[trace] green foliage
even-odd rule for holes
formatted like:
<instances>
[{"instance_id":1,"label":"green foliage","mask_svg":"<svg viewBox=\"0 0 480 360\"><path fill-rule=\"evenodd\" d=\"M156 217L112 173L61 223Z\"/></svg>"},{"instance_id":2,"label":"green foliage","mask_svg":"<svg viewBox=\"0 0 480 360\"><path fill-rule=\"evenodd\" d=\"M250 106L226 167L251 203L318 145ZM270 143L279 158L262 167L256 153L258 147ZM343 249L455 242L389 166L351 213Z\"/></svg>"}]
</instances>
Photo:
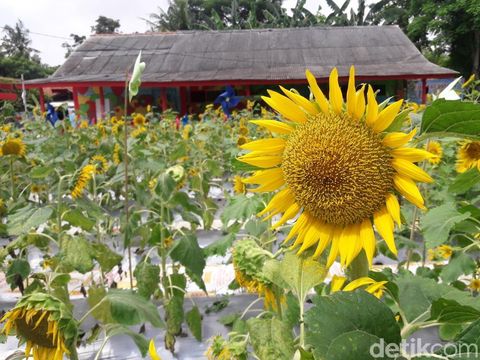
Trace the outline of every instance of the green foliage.
<instances>
[{"instance_id":1,"label":"green foliage","mask_svg":"<svg viewBox=\"0 0 480 360\"><path fill-rule=\"evenodd\" d=\"M185 314L186 321L191 332L198 341L202 341L202 317L199 310L197 306L195 306Z\"/></svg>"},{"instance_id":2,"label":"green foliage","mask_svg":"<svg viewBox=\"0 0 480 360\"><path fill-rule=\"evenodd\" d=\"M371 359L370 348L373 344L379 343L382 338L386 343L399 344L401 340L399 327L391 310L383 303L371 295L363 291L355 292L339 292L326 297L318 296L313 299L314 306L305 313L305 324L307 328L306 341L313 349L313 353L316 357L328 360L339 359L347 360L366 359Z\"/></svg>"},{"instance_id":3,"label":"green foliage","mask_svg":"<svg viewBox=\"0 0 480 360\"><path fill-rule=\"evenodd\" d=\"M294 351L292 331L285 323L275 318L269 319L264 319L252 318L247 321L248 332L249 331L254 352L259 359L272 360L278 359L287 360L292 359Z\"/></svg>"},{"instance_id":4,"label":"green foliage","mask_svg":"<svg viewBox=\"0 0 480 360\"><path fill-rule=\"evenodd\" d=\"M154 265L148 262L142 261L136 267L134 273L135 277L137 280L138 293L146 299L150 299L150 298L158 288L160 281L160 269L158 265Z\"/></svg>"},{"instance_id":5,"label":"green foliage","mask_svg":"<svg viewBox=\"0 0 480 360\"><path fill-rule=\"evenodd\" d=\"M197 237L193 234L187 234L181 237L176 243L170 254L171 258L177 261L185 267L190 278L202 289L206 291L204 283L202 279L203 271L206 263L205 260L205 256L202 249L198 244Z\"/></svg>"}]
</instances>

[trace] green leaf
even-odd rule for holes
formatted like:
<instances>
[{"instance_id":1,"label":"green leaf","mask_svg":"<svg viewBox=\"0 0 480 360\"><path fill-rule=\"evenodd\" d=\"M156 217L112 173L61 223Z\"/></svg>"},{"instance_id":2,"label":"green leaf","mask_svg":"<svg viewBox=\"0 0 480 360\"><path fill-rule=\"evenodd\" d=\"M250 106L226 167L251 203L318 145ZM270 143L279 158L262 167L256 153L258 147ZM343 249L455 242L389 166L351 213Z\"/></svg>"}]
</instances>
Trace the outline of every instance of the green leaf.
<instances>
[{"instance_id":1,"label":"green leaf","mask_svg":"<svg viewBox=\"0 0 480 360\"><path fill-rule=\"evenodd\" d=\"M238 195L229 199L228 203L225 207L223 212L221 218L224 224L228 224L229 220L235 220L237 221L246 220L260 211L262 206L262 202L261 197L253 196L255 197L248 197L244 195Z\"/></svg>"},{"instance_id":2,"label":"green leaf","mask_svg":"<svg viewBox=\"0 0 480 360\"><path fill-rule=\"evenodd\" d=\"M150 322L154 327L161 327L163 324L156 307L153 303L134 293L129 290L110 289L108 293L104 296L104 301L109 304L112 318L117 322L124 325L134 325L146 322Z\"/></svg>"},{"instance_id":3,"label":"green leaf","mask_svg":"<svg viewBox=\"0 0 480 360\"><path fill-rule=\"evenodd\" d=\"M251 343L257 358L264 360L289 360L293 359L294 349L292 330L283 322L275 318L269 319L252 318L247 321L247 326L249 331Z\"/></svg>"},{"instance_id":4,"label":"green leaf","mask_svg":"<svg viewBox=\"0 0 480 360\"><path fill-rule=\"evenodd\" d=\"M37 166L30 171L30 177L33 179L43 179L47 177L54 170L52 167L44 166Z\"/></svg>"},{"instance_id":5,"label":"green leaf","mask_svg":"<svg viewBox=\"0 0 480 360\"><path fill-rule=\"evenodd\" d=\"M466 192L475 185L480 182L480 173L476 167L458 175L453 182L449 185L448 191L455 194L462 194Z\"/></svg>"},{"instance_id":6,"label":"green leaf","mask_svg":"<svg viewBox=\"0 0 480 360\"><path fill-rule=\"evenodd\" d=\"M318 296L313 299L314 306L305 313L306 337L306 342L313 348L313 352L316 358L328 360L347 360L372 359L370 349L372 345L380 343L381 339L387 344L399 344L401 340L400 329L390 308L372 295L361 290L354 292L338 292L328 296Z\"/></svg>"},{"instance_id":7,"label":"green leaf","mask_svg":"<svg viewBox=\"0 0 480 360\"><path fill-rule=\"evenodd\" d=\"M27 233L32 229L36 229L40 225L44 223L49 219L53 212L53 209L49 207L37 208L31 208L29 205L28 207L21 209L14 214L8 217L7 227L9 235L17 236L22 234Z\"/></svg>"},{"instance_id":8,"label":"green leaf","mask_svg":"<svg viewBox=\"0 0 480 360\"><path fill-rule=\"evenodd\" d=\"M90 244L87 240L82 237L77 235L73 237L66 236L61 239L60 243L60 247L61 251L60 254L62 265L70 266L74 269L78 271L83 274L93 269L94 265L92 257L92 249Z\"/></svg>"},{"instance_id":9,"label":"green leaf","mask_svg":"<svg viewBox=\"0 0 480 360\"><path fill-rule=\"evenodd\" d=\"M299 301L304 301L308 291L324 281L327 274L327 269L317 261L297 255L293 252L287 252L281 261L274 260L270 260L266 262L263 268L264 275L272 282L281 288L285 288L293 291L296 296L299 297Z\"/></svg>"},{"instance_id":10,"label":"green leaf","mask_svg":"<svg viewBox=\"0 0 480 360\"><path fill-rule=\"evenodd\" d=\"M203 271L205 267L205 256L202 248L198 244L195 234L187 234L181 237L175 244L170 254L171 258L175 261L177 261L185 267L190 278L202 289L206 291L205 285L202 279Z\"/></svg>"},{"instance_id":11,"label":"green leaf","mask_svg":"<svg viewBox=\"0 0 480 360\"><path fill-rule=\"evenodd\" d=\"M167 301L166 301L164 305L166 321L166 328L168 333L175 336L181 334L181 326L183 322L184 318L184 311L183 306L184 298L182 297L174 296Z\"/></svg>"},{"instance_id":12,"label":"green leaf","mask_svg":"<svg viewBox=\"0 0 480 360\"><path fill-rule=\"evenodd\" d=\"M469 212L462 214L458 211L453 203L447 203L429 211L423 218L422 221L423 234L428 248L432 248L442 244L448 240L450 231L454 225L470 217L470 213Z\"/></svg>"},{"instance_id":13,"label":"green leaf","mask_svg":"<svg viewBox=\"0 0 480 360\"><path fill-rule=\"evenodd\" d=\"M458 279L459 276L464 274L467 275L471 274L477 269L476 263L469 255L462 252L458 252L452 257L447 265L443 267L441 271L440 276L444 283L448 283L452 282Z\"/></svg>"},{"instance_id":14,"label":"green leaf","mask_svg":"<svg viewBox=\"0 0 480 360\"><path fill-rule=\"evenodd\" d=\"M458 324L445 323L445 324L440 325L439 330L439 335L442 340L446 341L450 341L457 337L458 335L462 330L462 325Z\"/></svg>"},{"instance_id":15,"label":"green leaf","mask_svg":"<svg viewBox=\"0 0 480 360\"><path fill-rule=\"evenodd\" d=\"M95 225L95 221L88 218L84 215L83 215L81 211L77 209L73 209L75 210L70 210L66 212L63 216L62 220L64 220L68 222L72 225L78 227L79 227L86 231L90 231Z\"/></svg>"},{"instance_id":16,"label":"green leaf","mask_svg":"<svg viewBox=\"0 0 480 360\"><path fill-rule=\"evenodd\" d=\"M138 293L146 299L150 299L150 298L158 288L160 280L160 269L158 265L153 265L148 262L142 261L135 267L134 275L137 281Z\"/></svg>"},{"instance_id":17,"label":"green leaf","mask_svg":"<svg viewBox=\"0 0 480 360\"><path fill-rule=\"evenodd\" d=\"M142 335L138 333L133 331L127 327L123 325L117 324L107 324L105 326L106 336L110 338L111 337L121 335L126 335L132 338L135 343L140 351L143 357L145 357L148 351L149 345L149 341Z\"/></svg>"},{"instance_id":18,"label":"green leaf","mask_svg":"<svg viewBox=\"0 0 480 360\"><path fill-rule=\"evenodd\" d=\"M157 178L157 184L155 188L155 190L156 194L160 196L160 197L164 202L168 202L174 191L176 187L176 183L175 181L168 173L164 172Z\"/></svg>"},{"instance_id":19,"label":"green leaf","mask_svg":"<svg viewBox=\"0 0 480 360\"><path fill-rule=\"evenodd\" d=\"M104 287L96 286L91 286L88 290L88 294L87 301L91 309L93 309L92 313L91 313L94 318L104 323L112 323L113 319L111 315L110 307L109 303L103 300L107 293Z\"/></svg>"},{"instance_id":20,"label":"green leaf","mask_svg":"<svg viewBox=\"0 0 480 360\"><path fill-rule=\"evenodd\" d=\"M471 322L476 320L480 318L480 311L476 309L466 305L462 305L455 301L441 298L432 303L431 311L430 320L435 320L442 323L461 324L467 322Z\"/></svg>"},{"instance_id":21,"label":"green leaf","mask_svg":"<svg viewBox=\"0 0 480 360\"><path fill-rule=\"evenodd\" d=\"M468 102L456 101L449 101L441 99L434 102L425 110L422 121L421 133L431 136L473 136L477 137L480 132L480 105Z\"/></svg>"},{"instance_id":22,"label":"green leaf","mask_svg":"<svg viewBox=\"0 0 480 360\"><path fill-rule=\"evenodd\" d=\"M199 310L197 306L194 306L191 310L186 313L186 321L189 328L193 335L198 341L202 341L202 317Z\"/></svg>"},{"instance_id":23,"label":"green leaf","mask_svg":"<svg viewBox=\"0 0 480 360\"><path fill-rule=\"evenodd\" d=\"M24 259L14 259L9 265L6 272L6 280L10 287L13 291L18 285L18 281L22 281L26 279L29 275L31 270L30 265L28 261Z\"/></svg>"},{"instance_id":24,"label":"green leaf","mask_svg":"<svg viewBox=\"0 0 480 360\"><path fill-rule=\"evenodd\" d=\"M239 313L232 313L224 315L218 319L218 322L226 326L232 326L237 319L239 319L241 314Z\"/></svg>"},{"instance_id":25,"label":"green leaf","mask_svg":"<svg viewBox=\"0 0 480 360\"><path fill-rule=\"evenodd\" d=\"M210 244L206 247L204 248L205 256L207 257L215 255L225 256L227 252L231 247L233 243L236 238L236 232L230 232L230 233L216 241Z\"/></svg>"},{"instance_id":26,"label":"green leaf","mask_svg":"<svg viewBox=\"0 0 480 360\"><path fill-rule=\"evenodd\" d=\"M99 243L91 244L92 250L92 257L101 265L102 271L107 272L111 271L113 267L119 264L123 258L122 256L116 253L107 246L107 245Z\"/></svg>"},{"instance_id":27,"label":"green leaf","mask_svg":"<svg viewBox=\"0 0 480 360\"><path fill-rule=\"evenodd\" d=\"M247 164L238 160L236 157L233 157L231 161L231 165L235 173L236 172L248 172L253 171L262 170L262 169L253 165Z\"/></svg>"}]
</instances>

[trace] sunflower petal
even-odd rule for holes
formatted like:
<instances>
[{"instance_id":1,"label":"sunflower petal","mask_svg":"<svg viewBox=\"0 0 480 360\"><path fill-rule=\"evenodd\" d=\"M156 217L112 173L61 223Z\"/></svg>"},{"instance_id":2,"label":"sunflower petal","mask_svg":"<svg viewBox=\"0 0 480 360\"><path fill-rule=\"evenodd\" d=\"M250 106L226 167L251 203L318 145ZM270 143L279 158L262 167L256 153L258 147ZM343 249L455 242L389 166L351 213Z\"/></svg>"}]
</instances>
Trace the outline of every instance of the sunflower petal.
<instances>
[{"instance_id":1,"label":"sunflower petal","mask_svg":"<svg viewBox=\"0 0 480 360\"><path fill-rule=\"evenodd\" d=\"M357 102L355 84L355 70L353 64L350 68L347 93L346 99L347 109L347 113L352 117L354 117Z\"/></svg>"},{"instance_id":2,"label":"sunflower petal","mask_svg":"<svg viewBox=\"0 0 480 360\"><path fill-rule=\"evenodd\" d=\"M297 203L292 203L294 204L290 205L284 213L280 220L276 223L272 225L272 229L276 229L284 224L289 220L293 218L297 215L301 208L300 207Z\"/></svg>"},{"instance_id":3,"label":"sunflower petal","mask_svg":"<svg viewBox=\"0 0 480 360\"><path fill-rule=\"evenodd\" d=\"M256 140L244 144L239 147L244 150L270 152L274 153L279 152L283 152L286 144L285 140L281 138L268 138L266 139Z\"/></svg>"},{"instance_id":4,"label":"sunflower petal","mask_svg":"<svg viewBox=\"0 0 480 360\"><path fill-rule=\"evenodd\" d=\"M314 259L318 258L329 244L331 240L332 230L333 232L333 226L331 225L326 224L322 224L320 228L320 241L319 239L318 245L313 256Z\"/></svg>"},{"instance_id":5,"label":"sunflower petal","mask_svg":"<svg viewBox=\"0 0 480 360\"><path fill-rule=\"evenodd\" d=\"M294 102L309 114L314 115L318 113L318 111L314 104L307 99L302 96L295 93L284 88L284 87L280 86L281 90Z\"/></svg>"},{"instance_id":6,"label":"sunflower petal","mask_svg":"<svg viewBox=\"0 0 480 360\"><path fill-rule=\"evenodd\" d=\"M262 168L269 168L274 167L282 163L282 156L270 156L266 155L256 156L247 156L245 155L238 158L239 161L255 166Z\"/></svg>"},{"instance_id":7,"label":"sunflower petal","mask_svg":"<svg viewBox=\"0 0 480 360\"><path fill-rule=\"evenodd\" d=\"M421 209L425 210L424 202L423 198L414 181L409 178L406 178L400 175L395 175L393 181L394 179L394 185L397 190L410 202Z\"/></svg>"},{"instance_id":8,"label":"sunflower petal","mask_svg":"<svg viewBox=\"0 0 480 360\"><path fill-rule=\"evenodd\" d=\"M326 268L330 268L334 262L338 254L339 248L339 238L340 234L338 234L339 229L341 233L341 228L335 228L333 232L332 238L330 251L327 259Z\"/></svg>"},{"instance_id":9,"label":"sunflower petal","mask_svg":"<svg viewBox=\"0 0 480 360\"><path fill-rule=\"evenodd\" d=\"M391 148L396 148L404 145L408 143L415 135L417 131L417 128L414 128L411 132L407 134L402 132L393 132L389 133L384 137L382 141L383 145L384 145Z\"/></svg>"},{"instance_id":10,"label":"sunflower petal","mask_svg":"<svg viewBox=\"0 0 480 360\"><path fill-rule=\"evenodd\" d=\"M361 88L356 93L356 104L353 116L354 119L361 119L365 112L366 103L365 105L365 95L364 97L365 84L363 84Z\"/></svg>"},{"instance_id":11,"label":"sunflower petal","mask_svg":"<svg viewBox=\"0 0 480 360\"><path fill-rule=\"evenodd\" d=\"M250 122L266 129L274 133L281 134L290 134L294 129L294 128L287 124L283 122L275 120L250 120Z\"/></svg>"},{"instance_id":12,"label":"sunflower petal","mask_svg":"<svg viewBox=\"0 0 480 360\"><path fill-rule=\"evenodd\" d=\"M301 247L298 251L297 254L301 254L316 243L317 243L320 238L321 230L320 231L320 226L321 224L317 221L315 221L311 223Z\"/></svg>"},{"instance_id":13,"label":"sunflower petal","mask_svg":"<svg viewBox=\"0 0 480 360\"><path fill-rule=\"evenodd\" d=\"M400 226L401 225L400 210L400 206L397 197L393 194L388 194L386 200L386 204L387 210L390 215L395 222Z\"/></svg>"},{"instance_id":14,"label":"sunflower petal","mask_svg":"<svg viewBox=\"0 0 480 360\"><path fill-rule=\"evenodd\" d=\"M344 287L342 291L352 291L366 285L370 285L376 282L372 279L368 277L362 277L360 278L356 279L351 282Z\"/></svg>"},{"instance_id":15,"label":"sunflower petal","mask_svg":"<svg viewBox=\"0 0 480 360\"><path fill-rule=\"evenodd\" d=\"M274 91L268 90L270 97L262 96L262 99L275 110L281 114L281 115L290 120L299 123L303 123L307 121L307 116L305 112L296 105L293 101L286 97Z\"/></svg>"},{"instance_id":16,"label":"sunflower petal","mask_svg":"<svg viewBox=\"0 0 480 360\"><path fill-rule=\"evenodd\" d=\"M413 148L409 148L403 147L405 148L399 148L391 150L391 155L395 156L394 157L402 159L413 162L417 162L422 161L426 159L432 158L434 155L426 150Z\"/></svg>"},{"instance_id":17,"label":"sunflower petal","mask_svg":"<svg viewBox=\"0 0 480 360\"><path fill-rule=\"evenodd\" d=\"M367 104L366 116L365 121L368 124L371 128L377 119L378 115L378 104L375 98L375 94L371 85L368 85L367 98L368 103Z\"/></svg>"},{"instance_id":18,"label":"sunflower petal","mask_svg":"<svg viewBox=\"0 0 480 360\"><path fill-rule=\"evenodd\" d=\"M298 218L295 222L285 240L284 239L284 243L288 242L291 239L296 235L301 232L308 222L309 218L307 214L304 211Z\"/></svg>"},{"instance_id":19,"label":"sunflower petal","mask_svg":"<svg viewBox=\"0 0 480 360\"><path fill-rule=\"evenodd\" d=\"M422 169L416 165L409 161L403 159L397 158L392 159L392 165L395 170L401 175L412 179L418 181L429 183L433 182L433 179Z\"/></svg>"},{"instance_id":20,"label":"sunflower petal","mask_svg":"<svg viewBox=\"0 0 480 360\"><path fill-rule=\"evenodd\" d=\"M295 201L293 194L289 188L287 187L274 195L266 207L256 215L260 217L267 213L271 213L270 217L278 213L283 211Z\"/></svg>"},{"instance_id":21,"label":"sunflower petal","mask_svg":"<svg viewBox=\"0 0 480 360\"><path fill-rule=\"evenodd\" d=\"M376 241L375 236L372 225L370 219L367 218L361 223L360 228L360 237L363 242L363 247L368 260L370 266L372 265L376 247Z\"/></svg>"},{"instance_id":22,"label":"sunflower petal","mask_svg":"<svg viewBox=\"0 0 480 360\"><path fill-rule=\"evenodd\" d=\"M338 71L336 67L330 72L329 83L329 96L330 104L333 110L336 114L340 114L342 110L343 104L343 98L341 89L339 85L338 78Z\"/></svg>"},{"instance_id":23,"label":"sunflower petal","mask_svg":"<svg viewBox=\"0 0 480 360\"><path fill-rule=\"evenodd\" d=\"M334 275L330 283L330 292L333 293L341 290L347 279L346 277Z\"/></svg>"},{"instance_id":24,"label":"sunflower petal","mask_svg":"<svg viewBox=\"0 0 480 360\"><path fill-rule=\"evenodd\" d=\"M388 106L380 112L377 119L373 125L373 130L377 132L381 132L385 130L390 126L397 115L403 103L403 99Z\"/></svg>"},{"instance_id":25,"label":"sunflower petal","mask_svg":"<svg viewBox=\"0 0 480 360\"><path fill-rule=\"evenodd\" d=\"M308 83L309 83L310 89L313 94L318 105L323 113L328 114L329 112L329 105L328 101L323 93L319 87L314 76L313 75L309 70L306 70L306 75Z\"/></svg>"},{"instance_id":26,"label":"sunflower petal","mask_svg":"<svg viewBox=\"0 0 480 360\"><path fill-rule=\"evenodd\" d=\"M389 249L393 254L397 255L397 251L395 243L393 234L394 228L394 224L392 219L386 208L384 208L374 214L374 223L377 230L382 237L385 241Z\"/></svg>"}]
</instances>

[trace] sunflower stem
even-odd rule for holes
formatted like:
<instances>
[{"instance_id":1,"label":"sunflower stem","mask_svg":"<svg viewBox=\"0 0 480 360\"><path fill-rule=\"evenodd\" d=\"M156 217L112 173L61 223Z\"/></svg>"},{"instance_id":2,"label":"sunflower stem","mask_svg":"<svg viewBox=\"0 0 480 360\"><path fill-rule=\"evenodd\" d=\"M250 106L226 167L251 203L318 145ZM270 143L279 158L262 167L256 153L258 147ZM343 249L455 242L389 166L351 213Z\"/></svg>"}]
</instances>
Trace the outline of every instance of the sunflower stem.
<instances>
[{"instance_id":1,"label":"sunflower stem","mask_svg":"<svg viewBox=\"0 0 480 360\"><path fill-rule=\"evenodd\" d=\"M10 184L11 196L13 200L14 198L15 186L14 182L13 165L13 157L11 154L10 159Z\"/></svg>"},{"instance_id":2,"label":"sunflower stem","mask_svg":"<svg viewBox=\"0 0 480 360\"><path fill-rule=\"evenodd\" d=\"M369 265L368 260L364 251L361 251L357 257L352 261L348 269L348 275L351 281L355 280L359 278L368 276L369 270Z\"/></svg>"},{"instance_id":3,"label":"sunflower stem","mask_svg":"<svg viewBox=\"0 0 480 360\"><path fill-rule=\"evenodd\" d=\"M125 83L124 106L124 185L125 191L124 200L125 221L124 234L124 243L127 247L128 261L128 268L130 284L130 289L133 290L133 280L132 257L131 248L129 236L129 200L128 177L128 123L127 119L128 91L128 80L129 82L128 69L127 71Z\"/></svg>"}]
</instances>

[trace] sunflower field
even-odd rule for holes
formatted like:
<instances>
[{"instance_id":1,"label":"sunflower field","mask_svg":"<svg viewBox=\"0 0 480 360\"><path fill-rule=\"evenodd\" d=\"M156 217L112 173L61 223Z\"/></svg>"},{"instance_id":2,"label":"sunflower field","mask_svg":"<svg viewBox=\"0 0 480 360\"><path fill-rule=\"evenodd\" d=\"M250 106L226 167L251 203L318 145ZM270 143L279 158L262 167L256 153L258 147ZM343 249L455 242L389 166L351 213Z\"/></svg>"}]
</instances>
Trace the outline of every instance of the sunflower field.
<instances>
[{"instance_id":1,"label":"sunflower field","mask_svg":"<svg viewBox=\"0 0 480 360\"><path fill-rule=\"evenodd\" d=\"M183 124L175 120L177 113L149 108L147 113L108 118L93 125L83 120L76 128L61 120L53 127L37 113L12 124L0 116L0 279L2 308L0 348L12 343L17 349L7 359L107 359L107 350L114 338L130 338L137 355L109 357L119 359L149 358L154 359L343 359L480 359L480 257L480 138L479 81L472 78L455 94L460 100L446 100L443 95L430 99L426 106L391 98L379 103L370 85L355 83L355 68L351 67L347 91L342 94L336 68L331 71L328 92L324 94L308 69L305 75L312 95L305 99L294 89L278 88L228 116L211 104ZM219 264L232 270L225 296L212 290L205 268ZM200 346L202 357L186 357L185 337ZM128 91L132 99L138 90L142 68L136 67ZM428 342L422 347L417 346L419 339Z\"/></svg>"}]
</instances>

